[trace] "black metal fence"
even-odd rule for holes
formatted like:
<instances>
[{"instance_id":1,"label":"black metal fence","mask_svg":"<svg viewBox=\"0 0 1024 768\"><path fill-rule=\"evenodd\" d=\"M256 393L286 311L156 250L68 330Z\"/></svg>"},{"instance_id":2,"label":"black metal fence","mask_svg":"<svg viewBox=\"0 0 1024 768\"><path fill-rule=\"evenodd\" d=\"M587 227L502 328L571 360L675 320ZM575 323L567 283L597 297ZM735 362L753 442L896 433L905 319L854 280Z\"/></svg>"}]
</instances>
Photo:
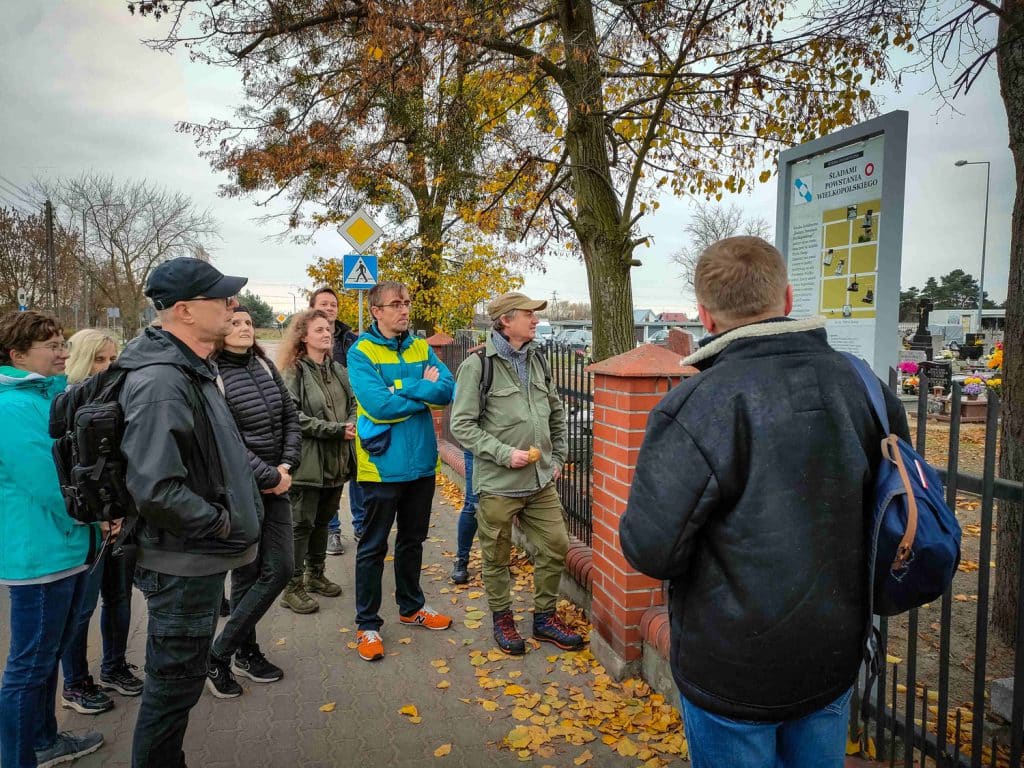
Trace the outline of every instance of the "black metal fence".
<instances>
[{"instance_id":1,"label":"black metal fence","mask_svg":"<svg viewBox=\"0 0 1024 768\"><path fill-rule=\"evenodd\" d=\"M1024 713L1024 611L1018 609L1016 651L989 637L992 572L1002 564L995 562L992 547L996 501L1024 503L1024 483L996 478L997 429L1002 404L995 393L988 394L983 445L983 470L981 476L960 472L962 386L955 382L947 405L949 426L946 468L939 467L945 483L948 505L977 511L978 521L970 525L970 537L978 536L976 563L964 556L959 571L976 575L976 583L966 582L961 576L936 605L914 609L906 615L879 620L887 660L867 705L870 721L861 733L872 735L877 756L891 766L1020 766ZM928 415L940 401L929 393L928 382L922 372L917 405L916 448L926 456ZM989 698L993 672L1014 679L1010 724L993 711ZM1020 596L1024 597L1024 567L1019 582ZM1017 557L1024 563L1024 537ZM996 660L1001 670L991 669Z\"/></svg>"},{"instance_id":2,"label":"black metal fence","mask_svg":"<svg viewBox=\"0 0 1024 768\"><path fill-rule=\"evenodd\" d=\"M552 384L562 399L568 435L568 447L566 463L556 486L567 516L569 532L589 545L591 541L591 502L590 491L593 439L592 376L584 370L589 362L584 355L575 350L546 346L544 350L552 376ZM475 331L457 331L452 344L440 349L439 356L453 374L479 342ZM442 421L441 438L458 445L450 431L450 409L445 409Z\"/></svg>"}]
</instances>

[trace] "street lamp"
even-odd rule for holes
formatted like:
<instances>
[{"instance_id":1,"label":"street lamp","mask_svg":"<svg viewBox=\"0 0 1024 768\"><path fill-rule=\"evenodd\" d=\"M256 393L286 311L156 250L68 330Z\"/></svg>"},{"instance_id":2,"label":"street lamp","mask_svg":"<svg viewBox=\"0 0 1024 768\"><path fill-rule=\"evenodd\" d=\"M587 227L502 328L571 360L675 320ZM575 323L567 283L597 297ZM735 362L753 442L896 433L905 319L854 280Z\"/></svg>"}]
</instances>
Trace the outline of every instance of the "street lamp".
<instances>
[{"instance_id":1,"label":"street lamp","mask_svg":"<svg viewBox=\"0 0 1024 768\"><path fill-rule=\"evenodd\" d=\"M969 165L980 165L984 164L986 167L986 190L983 225L983 236L981 258L981 269L979 281L978 312L978 332L983 333L982 321L983 315L984 289L984 276L986 252L987 234L987 219L989 203L990 161L973 161L959 160L955 162L955 167L961 167Z\"/></svg>"}]
</instances>

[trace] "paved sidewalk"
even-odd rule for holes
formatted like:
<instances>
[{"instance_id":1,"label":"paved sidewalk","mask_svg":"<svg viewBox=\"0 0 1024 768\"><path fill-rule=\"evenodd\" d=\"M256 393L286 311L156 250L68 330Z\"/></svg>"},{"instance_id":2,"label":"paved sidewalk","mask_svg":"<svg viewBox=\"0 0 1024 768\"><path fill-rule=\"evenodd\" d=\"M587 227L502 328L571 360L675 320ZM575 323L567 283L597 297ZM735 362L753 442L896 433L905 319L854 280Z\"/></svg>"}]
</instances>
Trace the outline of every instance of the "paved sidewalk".
<instances>
[{"instance_id":1,"label":"paved sidewalk","mask_svg":"<svg viewBox=\"0 0 1024 768\"><path fill-rule=\"evenodd\" d=\"M275 604L257 631L266 656L285 670L284 680L267 686L240 679L245 695L235 700L215 700L207 691L192 712L185 750L191 768L360 766L500 768L530 764L537 766L680 766L681 728L673 710L643 684L614 685L587 653L565 653L548 644L530 646L525 657L511 658L497 651L490 635L490 617L474 562L472 583L458 589L448 581L458 514L440 489L435 499L430 537L425 546L423 584L429 604L456 617L452 629L440 633L400 625L392 596L393 572L386 568L383 636L387 655L381 662L365 663L347 646L355 640L353 588L354 544L345 520L346 554L328 558L328 575L346 590L340 598L320 598L320 612L300 617ZM116 709L96 717L60 710L61 728L97 728L108 740L102 750L75 763L82 768L128 766L137 701L115 695ZM516 609L521 633L528 635L532 603L530 565L523 562L517 569ZM137 591L128 660L143 666L146 606ZM0 592L0 665L4 663L9 641L7 589ZM95 619L89 652L92 671L97 674L100 645ZM411 704L417 715L399 713Z\"/></svg>"}]
</instances>

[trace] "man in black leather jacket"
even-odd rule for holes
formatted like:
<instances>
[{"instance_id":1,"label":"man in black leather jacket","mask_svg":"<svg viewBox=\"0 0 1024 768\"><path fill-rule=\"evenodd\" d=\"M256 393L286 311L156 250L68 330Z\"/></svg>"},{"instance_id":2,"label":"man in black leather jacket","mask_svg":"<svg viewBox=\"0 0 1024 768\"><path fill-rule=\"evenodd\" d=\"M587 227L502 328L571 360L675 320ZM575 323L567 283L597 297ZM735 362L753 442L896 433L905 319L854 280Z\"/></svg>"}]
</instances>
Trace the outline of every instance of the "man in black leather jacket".
<instances>
[{"instance_id":1,"label":"man in black leather jacket","mask_svg":"<svg viewBox=\"0 0 1024 768\"><path fill-rule=\"evenodd\" d=\"M178 257L158 266L150 275L145 292L158 309L162 329L148 328L128 345L117 363L128 371L119 399L124 411L126 429L121 448L128 460L126 483L139 509L137 585L146 597L149 615L146 656L146 679L134 735L132 767L185 766L182 744L190 711L203 691L211 643L216 628L225 572L252 562L256 558L262 508L259 491L232 414L216 385L215 370L205 360L229 331L236 295L247 279L223 275L204 261Z\"/></svg>"},{"instance_id":2,"label":"man in black leather jacket","mask_svg":"<svg viewBox=\"0 0 1024 768\"><path fill-rule=\"evenodd\" d=\"M868 614L865 533L882 436L864 387L850 363L829 345L822 318L789 320L793 297L782 254L760 238L734 237L713 244L701 255L694 273L700 320L712 335L685 361L702 371L669 392L650 415L620 533L624 556L642 573L670 581L671 665L681 696L693 766L842 766L851 689L860 665ZM899 401L885 389L890 422L898 433L907 437L906 416Z\"/></svg>"}]
</instances>

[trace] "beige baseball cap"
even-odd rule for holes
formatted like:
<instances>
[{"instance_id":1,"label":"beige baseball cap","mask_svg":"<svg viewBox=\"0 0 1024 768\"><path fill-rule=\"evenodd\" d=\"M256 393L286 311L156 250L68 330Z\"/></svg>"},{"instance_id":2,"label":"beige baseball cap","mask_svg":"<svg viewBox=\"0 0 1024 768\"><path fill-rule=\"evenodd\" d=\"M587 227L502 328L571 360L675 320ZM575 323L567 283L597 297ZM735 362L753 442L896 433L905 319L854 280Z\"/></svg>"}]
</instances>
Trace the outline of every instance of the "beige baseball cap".
<instances>
[{"instance_id":1,"label":"beige baseball cap","mask_svg":"<svg viewBox=\"0 0 1024 768\"><path fill-rule=\"evenodd\" d=\"M511 292L502 295L491 301L488 306L488 313L492 320L517 309L535 311L543 310L548 305L546 300L533 300L521 292Z\"/></svg>"}]
</instances>

